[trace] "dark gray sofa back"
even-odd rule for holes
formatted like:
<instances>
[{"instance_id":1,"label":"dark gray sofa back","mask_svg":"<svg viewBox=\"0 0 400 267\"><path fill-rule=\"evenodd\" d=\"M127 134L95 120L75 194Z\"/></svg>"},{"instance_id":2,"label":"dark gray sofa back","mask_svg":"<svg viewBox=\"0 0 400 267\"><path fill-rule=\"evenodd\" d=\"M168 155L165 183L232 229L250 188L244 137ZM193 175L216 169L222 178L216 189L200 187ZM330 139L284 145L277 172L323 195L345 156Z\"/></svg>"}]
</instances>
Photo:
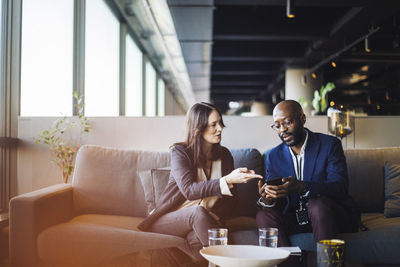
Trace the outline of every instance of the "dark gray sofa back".
<instances>
[{"instance_id":1,"label":"dark gray sofa back","mask_svg":"<svg viewBox=\"0 0 400 267\"><path fill-rule=\"evenodd\" d=\"M400 147L395 147L391 148L358 149L345 150L345 153L347 162L349 178L349 192L359 206L362 212L383 212L384 202L384 184L383 169L385 161L400 162Z\"/></svg>"},{"instance_id":2,"label":"dark gray sofa back","mask_svg":"<svg viewBox=\"0 0 400 267\"><path fill-rule=\"evenodd\" d=\"M237 216L246 216L255 217L257 211L256 202L259 198L258 189L258 179L255 179L245 184L238 184L236 187L236 191L238 202L235 208L234 214ZM246 148L242 149L234 149L230 150L234 159L234 168L245 167L254 170L257 174L264 175L264 169L262 157L260 153L257 149L251 148Z\"/></svg>"}]
</instances>

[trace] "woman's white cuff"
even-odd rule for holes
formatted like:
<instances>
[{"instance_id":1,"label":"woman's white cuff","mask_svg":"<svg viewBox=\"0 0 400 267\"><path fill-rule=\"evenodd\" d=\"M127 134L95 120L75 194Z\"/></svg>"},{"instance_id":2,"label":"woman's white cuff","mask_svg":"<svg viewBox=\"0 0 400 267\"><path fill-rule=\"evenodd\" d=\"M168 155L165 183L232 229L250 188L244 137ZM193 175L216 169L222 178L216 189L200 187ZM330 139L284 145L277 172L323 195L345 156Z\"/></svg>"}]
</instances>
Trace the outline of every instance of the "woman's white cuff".
<instances>
[{"instance_id":1,"label":"woman's white cuff","mask_svg":"<svg viewBox=\"0 0 400 267\"><path fill-rule=\"evenodd\" d=\"M219 182L220 186L220 188L222 195L224 195L233 196L230 190L231 187L228 184L225 179L225 177L221 177L223 178L220 178Z\"/></svg>"}]
</instances>

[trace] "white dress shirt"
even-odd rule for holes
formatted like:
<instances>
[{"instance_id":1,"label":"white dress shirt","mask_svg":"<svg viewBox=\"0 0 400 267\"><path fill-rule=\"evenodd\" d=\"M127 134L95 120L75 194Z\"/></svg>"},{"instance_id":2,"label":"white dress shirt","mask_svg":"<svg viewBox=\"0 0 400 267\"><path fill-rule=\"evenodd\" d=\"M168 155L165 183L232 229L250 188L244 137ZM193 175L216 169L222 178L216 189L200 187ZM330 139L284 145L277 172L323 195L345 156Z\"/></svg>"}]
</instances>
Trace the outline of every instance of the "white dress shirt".
<instances>
[{"instance_id":1,"label":"white dress shirt","mask_svg":"<svg viewBox=\"0 0 400 267\"><path fill-rule=\"evenodd\" d=\"M303 181L304 167L304 160L305 150L308 139L308 133L306 130L305 133L306 135L305 140L301 148L300 153L301 154L297 155L293 152L291 148L289 148L292 158L295 171L296 177L298 180Z\"/></svg>"}]
</instances>

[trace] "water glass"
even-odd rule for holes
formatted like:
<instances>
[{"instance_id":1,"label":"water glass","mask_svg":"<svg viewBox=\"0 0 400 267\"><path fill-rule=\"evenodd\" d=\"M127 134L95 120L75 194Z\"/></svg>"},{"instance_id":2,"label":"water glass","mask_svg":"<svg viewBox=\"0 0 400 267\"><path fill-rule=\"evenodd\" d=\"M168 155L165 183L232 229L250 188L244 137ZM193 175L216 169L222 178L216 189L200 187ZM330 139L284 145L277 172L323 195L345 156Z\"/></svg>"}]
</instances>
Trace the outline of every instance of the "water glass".
<instances>
[{"instance_id":1,"label":"water glass","mask_svg":"<svg viewBox=\"0 0 400 267\"><path fill-rule=\"evenodd\" d=\"M277 248L278 236L278 229L276 228L259 228L259 245L273 248Z\"/></svg>"},{"instance_id":2,"label":"water glass","mask_svg":"<svg viewBox=\"0 0 400 267\"><path fill-rule=\"evenodd\" d=\"M209 246L216 245L227 245L228 243L228 229L224 228L213 228L208 230L208 234Z\"/></svg>"}]
</instances>

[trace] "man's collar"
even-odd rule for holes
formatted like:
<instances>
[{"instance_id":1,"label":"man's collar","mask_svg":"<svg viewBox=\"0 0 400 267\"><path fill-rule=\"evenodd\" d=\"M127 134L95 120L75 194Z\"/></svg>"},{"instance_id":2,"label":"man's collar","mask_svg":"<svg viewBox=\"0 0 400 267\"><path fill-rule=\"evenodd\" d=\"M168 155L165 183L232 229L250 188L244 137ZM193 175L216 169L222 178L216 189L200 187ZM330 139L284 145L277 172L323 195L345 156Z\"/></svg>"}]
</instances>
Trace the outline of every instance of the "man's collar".
<instances>
[{"instance_id":1,"label":"man's collar","mask_svg":"<svg viewBox=\"0 0 400 267\"><path fill-rule=\"evenodd\" d=\"M304 129L306 137L305 135L305 139L302 147L301 150L300 154L302 154L300 155L304 154L308 139L308 135L309 135L307 130L305 129Z\"/></svg>"}]
</instances>

